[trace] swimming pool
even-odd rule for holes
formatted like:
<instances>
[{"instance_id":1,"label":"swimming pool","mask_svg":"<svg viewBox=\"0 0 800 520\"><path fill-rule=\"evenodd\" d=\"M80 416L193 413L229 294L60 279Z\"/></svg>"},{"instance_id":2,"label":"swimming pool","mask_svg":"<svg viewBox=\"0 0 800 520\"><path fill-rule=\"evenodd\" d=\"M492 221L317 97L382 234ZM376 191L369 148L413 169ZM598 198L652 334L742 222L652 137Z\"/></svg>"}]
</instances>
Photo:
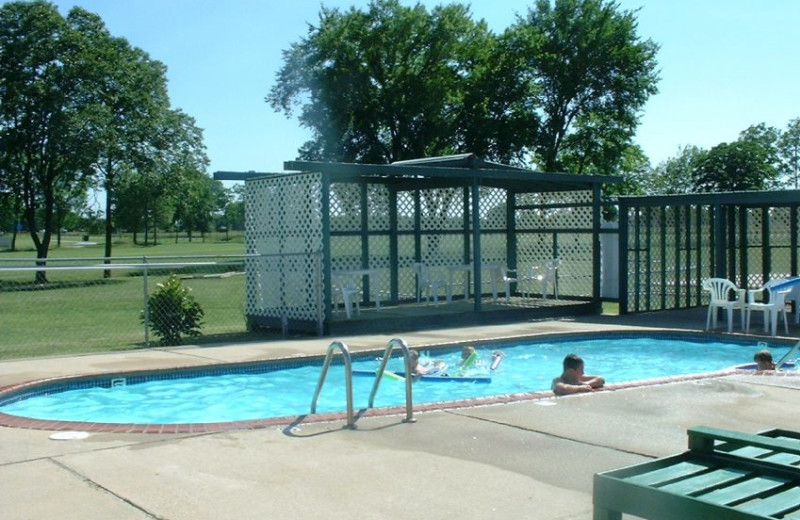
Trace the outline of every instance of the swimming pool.
<instances>
[{"instance_id":1,"label":"swimming pool","mask_svg":"<svg viewBox=\"0 0 800 520\"><path fill-rule=\"evenodd\" d=\"M44 421L83 423L158 425L224 423L255 421L301 416L307 414L319 376L322 358L286 360L134 374L126 374L31 384L0 394L0 411L6 417L21 417ZM720 371L752 361L753 353L760 348L756 341L681 334L657 335L607 333L600 335L565 335L476 344L481 362L468 371L472 375L491 378L491 383L420 381L414 384L414 405L468 402L500 396L525 395L549 390L551 379L561 372L561 361L567 353L576 352L586 360L586 372L603 375L610 385ZM344 369L333 365L317 405L317 413L341 412L345 407ZM374 402L376 408L400 406L404 403L405 385L398 381L384 380ZM456 367L460 358L460 344L441 348L420 349L425 357L445 361L451 368ZM362 376L353 379L354 406L365 409L375 377ZM353 370L371 373L377 368L376 352L353 355ZM776 361L789 351L790 344L771 343L770 348ZM497 370L489 371L491 352L501 349L505 355ZM400 357L389 360L389 370L403 370Z\"/></svg>"}]
</instances>

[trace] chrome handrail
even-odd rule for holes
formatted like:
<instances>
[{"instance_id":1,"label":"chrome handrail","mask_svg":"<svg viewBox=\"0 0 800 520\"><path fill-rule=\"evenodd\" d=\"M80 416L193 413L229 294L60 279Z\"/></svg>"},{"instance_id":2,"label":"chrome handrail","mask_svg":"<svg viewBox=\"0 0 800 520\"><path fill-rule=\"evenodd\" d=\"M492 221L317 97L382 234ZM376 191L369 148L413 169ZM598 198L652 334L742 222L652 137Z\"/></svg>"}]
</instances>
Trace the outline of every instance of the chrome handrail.
<instances>
[{"instance_id":1,"label":"chrome handrail","mask_svg":"<svg viewBox=\"0 0 800 520\"><path fill-rule=\"evenodd\" d=\"M790 357L796 353L800 348L800 341L798 341L778 362L775 366L775 370L780 370L783 365L789 361Z\"/></svg>"},{"instance_id":2,"label":"chrome handrail","mask_svg":"<svg viewBox=\"0 0 800 520\"><path fill-rule=\"evenodd\" d=\"M405 370L406 402L406 419L402 422L416 422L413 416L412 379L410 356L410 351L405 341L396 337L389 342L384 352L380 366L376 373L376 378L369 399L368 408L372 408L374 404L374 399L385 371L386 366L393 350L396 346L401 349L404 359Z\"/></svg>"},{"instance_id":3,"label":"chrome handrail","mask_svg":"<svg viewBox=\"0 0 800 520\"><path fill-rule=\"evenodd\" d=\"M351 357L348 348L343 342L335 341L329 345L320 376L311 405L310 414L316 413L316 404L323 385L334 354L334 350L338 348L342 353L344 363L346 387L347 411L347 428L355 429L353 402L352 375L352 368Z\"/></svg>"}]
</instances>

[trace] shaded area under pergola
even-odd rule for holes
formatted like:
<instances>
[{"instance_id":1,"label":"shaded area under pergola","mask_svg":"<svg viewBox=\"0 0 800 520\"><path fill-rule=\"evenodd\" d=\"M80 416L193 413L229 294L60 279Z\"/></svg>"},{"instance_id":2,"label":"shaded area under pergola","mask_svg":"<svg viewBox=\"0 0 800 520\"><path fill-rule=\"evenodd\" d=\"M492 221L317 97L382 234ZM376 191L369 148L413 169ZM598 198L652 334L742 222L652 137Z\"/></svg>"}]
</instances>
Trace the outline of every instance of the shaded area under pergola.
<instances>
[{"instance_id":1,"label":"shaded area under pergola","mask_svg":"<svg viewBox=\"0 0 800 520\"><path fill-rule=\"evenodd\" d=\"M216 172L216 180L246 180L247 251L249 255L246 312L250 325L332 333L394 331L438 325L522 320L598 312L600 307L601 185L622 181L617 177L545 173L485 161L472 153L379 165L286 161L284 174ZM558 297L545 300L530 287L511 282L509 294L493 295L500 288L496 276L500 269L511 269L513 277L524 277L551 258L559 258ZM440 305L417 303L418 276L413 265L421 263L450 286L451 300L440 297ZM334 275L351 272L361 312L348 319L333 307L338 295Z\"/></svg>"}]
</instances>

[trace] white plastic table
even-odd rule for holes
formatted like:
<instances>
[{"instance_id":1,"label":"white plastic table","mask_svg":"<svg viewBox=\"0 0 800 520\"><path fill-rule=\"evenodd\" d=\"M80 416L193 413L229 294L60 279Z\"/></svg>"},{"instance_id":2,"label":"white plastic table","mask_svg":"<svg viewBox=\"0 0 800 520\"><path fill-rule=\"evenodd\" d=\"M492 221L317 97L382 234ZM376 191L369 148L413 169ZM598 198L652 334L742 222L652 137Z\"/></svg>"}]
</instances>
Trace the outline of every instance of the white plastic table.
<instances>
[{"instance_id":1,"label":"white plastic table","mask_svg":"<svg viewBox=\"0 0 800 520\"><path fill-rule=\"evenodd\" d=\"M376 309L380 309L380 291L377 277L380 273L380 269L372 269L369 268L365 269L356 269L338 270L332 271L332 276L349 277L353 277L355 278L367 276L369 277L369 283L372 301L375 301Z\"/></svg>"}]
</instances>

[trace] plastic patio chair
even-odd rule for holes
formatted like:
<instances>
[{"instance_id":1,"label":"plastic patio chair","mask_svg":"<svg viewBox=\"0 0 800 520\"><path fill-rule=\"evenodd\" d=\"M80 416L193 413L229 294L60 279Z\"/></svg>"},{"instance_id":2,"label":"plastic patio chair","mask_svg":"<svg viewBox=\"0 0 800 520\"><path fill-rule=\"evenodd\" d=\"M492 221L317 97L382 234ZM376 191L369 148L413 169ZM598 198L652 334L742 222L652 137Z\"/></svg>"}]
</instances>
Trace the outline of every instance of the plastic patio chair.
<instances>
[{"instance_id":1,"label":"plastic patio chair","mask_svg":"<svg viewBox=\"0 0 800 520\"><path fill-rule=\"evenodd\" d=\"M438 279L431 279L430 271L427 265L423 263L414 263L412 267L417 279L417 286L416 297L417 303L420 303L423 292L425 293L425 297L426 305L429 301L431 296L433 296L435 306L438 306L439 302L438 298L440 289L445 287L445 294L448 301L450 300L449 289L449 285L444 280Z\"/></svg>"},{"instance_id":2,"label":"plastic patio chair","mask_svg":"<svg viewBox=\"0 0 800 520\"><path fill-rule=\"evenodd\" d=\"M734 283L729 280L721 278L710 278L702 281L702 288L710 293L710 299L707 316L706 331L713 325L715 329L717 325L717 313L718 309L725 309L727 313L728 332L732 332L733 324L733 310L740 310L741 326L744 331L745 327L745 289L738 288ZM734 298L730 299L733 294Z\"/></svg>"},{"instance_id":3,"label":"plastic patio chair","mask_svg":"<svg viewBox=\"0 0 800 520\"><path fill-rule=\"evenodd\" d=\"M775 279L767 281L760 289L747 290L747 300L745 308L746 312L746 333L750 331L750 319L753 311L759 312L763 312L764 332L770 331L771 336L777 336L777 331L778 313L782 314L784 323L785 333L788 336L788 325L786 307L786 297L791 292L790 288L778 291L771 289L775 284L786 281L784 279ZM764 295L763 301L755 301L758 294Z\"/></svg>"},{"instance_id":4,"label":"plastic patio chair","mask_svg":"<svg viewBox=\"0 0 800 520\"><path fill-rule=\"evenodd\" d=\"M338 310L338 304L336 301L336 296L339 296L344 306L347 318L351 320L353 312L353 307L355 307L356 313L360 315L359 299L358 297L362 292L357 288L353 277L333 276L334 311Z\"/></svg>"},{"instance_id":5,"label":"plastic patio chair","mask_svg":"<svg viewBox=\"0 0 800 520\"><path fill-rule=\"evenodd\" d=\"M533 266L530 275L523 277L523 280L531 280L541 283L541 289L542 299L547 299L550 285L552 288L554 299L558 299L557 271L562 262L561 259L555 258L546 261L542 272ZM532 296L532 292L524 291L522 296L527 297Z\"/></svg>"},{"instance_id":6,"label":"plastic patio chair","mask_svg":"<svg viewBox=\"0 0 800 520\"><path fill-rule=\"evenodd\" d=\"M505 291L505 297L506 303L510 303L510 295L511 287L510 287L512 283L518 283L519 280L516 276L516 270L511 270L504 266L500 266L500 280L504 283Z\"/></svg>"}]
</instances>

